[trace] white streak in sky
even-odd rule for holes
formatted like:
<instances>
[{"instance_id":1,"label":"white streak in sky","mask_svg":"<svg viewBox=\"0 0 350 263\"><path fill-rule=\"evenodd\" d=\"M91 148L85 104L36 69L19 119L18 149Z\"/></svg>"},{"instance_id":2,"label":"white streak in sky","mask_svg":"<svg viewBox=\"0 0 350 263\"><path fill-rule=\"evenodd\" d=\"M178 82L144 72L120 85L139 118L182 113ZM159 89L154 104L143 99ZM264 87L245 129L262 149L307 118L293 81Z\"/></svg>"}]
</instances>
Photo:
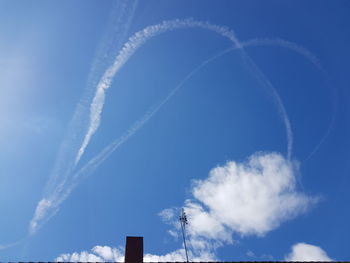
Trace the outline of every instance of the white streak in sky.
<instances>
[{"instance_id":1,"label":"white streak in sky","mask_svg":"<svg viewBox=\"0 0 350 263\"><path fill-rule=\"evenodd\" d=\"M98 46L89 73L87 81L87 85L80 100L75 109L72 117L68 125L66 135L61 143L54 166L44 190L44 196L51 194L59 184L66 180L74 170L76 154L80 147L89 124L89 107L95 92L96 86L99 80L107 67L111 64L126 40L127 36L134 14L138 0L120 0L113 3L106 28L99 45Z\"/></svg>"},{"instance_id":2,"label":"white streak in sky","mask_svg":"<svg viewBox=\"0 0 350 263\"><path fill-rule=\"evenodd\" d=\"M191 28L198 27L213 31L227 38L237 47L243 47L235 36L233 31L225 27L222 27L208 23L187 19L189 20L178 20L166 21L160 24L147 27L133 35L121 50L112 66L109 67L98 84L93 102L90 106L90 124L81 146L75 160L75 164L78 163L93 135L97 130L101 120L101 115L105 99L105 91L111 86L113 78L127 61L134 53L139 48L149 39L162 33L181 28ZM288 144L288 158L290 159L292 152L293 136L290 121L286 117L287 113L280 97L270 82L258 68L255 64L246 54L242 49L244 57L250 68L260 80L270 91L273 95L282 118L287 129ZM245 46L260 45L268 45L270 44L282 46L296 51L305 57L310 61L320 70L324 72L323 68L317 58L310 52L304 48L299 46L292 42L277 38L275 39L254 39L245 43Z\"/></svg>"},{"instance_id":3,"label":"white streak in sky","mask_svg":"<svg viewBox=\"0 0 350 263\"><path fill-rule=\"evenodd\" d=\"M252 39L244 42L244 47L255 46L263 46L265 45L270 46L268 45L278 46L292 50L306 58L309 61L320 71L325 74L325 71L319 60L315 55L305 48L293 42L278 38L255 38L257 39Z\"/></svg>"},{"instance_id":4,"label":"white streak in sky","mask_svg":"<svg viewBox=\"0 0 350 263\"><path fill-rule=\"evenodd\" d=\"M319 60L315 55L305 48L293 42L278 38L260 38L258 39L254 39L247 41L243 43L244 47L255 46L271 45L278 46L294 51L304 57L316 67L322 74L325 78L327 83L328 88L332 91L332 116L328 127L319 141L313 148L310 152L305 159L306 160L310 159L319 149L331 132L335 124L337 112L337 101L336 90L331 88L332 86L328 74L322 65ZM284 124L287 125L287 123Z\"/></svg>"},{"instance_id":5,"label":"white streak in sky","mask_svg":"<svg viewBox=\"0 0 350 263\"><path fill-rule=\"evenodd\" d=\"M97 48L94 60L90 70L87 82L87 86L84 91L82 97L76 107L71 120L70 120L65 138L62 140L54 166L49 179L45 187L42 200L50 201L53 205L55 197L61 195L61 190L70 184L71 176L74 171L76 154L80 147L89 124L88 120L90 104L95 92L96 85L103 74L106 67L110 65L114 58L125 42L138 2L138 0L120 0L112 4L112 9L105 32L103 33L101 42ZM42 203L39 202L30 224L29 231L31 233L36 231L37 222L49 218L48 213L49 206L40 213L38 209ZM55 214L57 209L51 210L50 214Z\"/></svg>"},{"instance_id":6,"label":"white streak in sky","mask_svg":"<svg viewBox=\"0 0 350 263\"><path fill-rule=\"evenodd\" d=\"M290 160L292 155L293 147L293 134L291 124L287 114L287 112L284 106L283 102L281 98L272 84L269 80L261 71L251 58L244 54L243 58L247 64L248 65L248 69L253 73L253 76L257 78L268 92L268 94L271 94L273 98L273 101L276 105L279 114L285 126L287 137L287 159Z\"/></svg>"},{"instance_id":7,"label":"white streak in sky","mask_svg":"<svg viewBox=\"0 0 350 263\"><path fill-rule=\"evenodd\" d=\"M146 27L146 28L134 34L124 46L119 53L114 62L106 71L97 86L95 95L90 106L90 123L82 144L75 159L75 164L77 164L84 153L86 148L90 142L91 138L98 128L101 120L101 115L104 104L106 91L111 85L114 77L133 54L149 39L162 33L182 28L201 28L213 31L229 39L235 46L240 47L240 44L232 31L225 27L211 24L207 22L203 22L187 19L185 20L177 20L165 21L159 24Z\"/></svg>"},{"instance_id":8,"label":"white streak in sky","mask_svg":"<svg viewBox=\"0 0 350 263\"><path fill-rule=\"evenodd\" d=\"M23 238L19 240L18 241L6 244L4 244L0 245L0 250L4 250L18 245L22 243L25 239L26 238Z\"/></svg>"},{"instance_id":9,"label":"white streak in sky","mask_svg":"<svg viewBox=\"0 0 350 263\"><path fill-rule=\"evenodd\" d=\"M317 59L313 54L306 49L292 42L283 40L283 43L288 43L288 45L282 44L281 39L258 39L254 39L246 41L240 43L240 47L234 46L218 53L200 64L189 73L157 106L150 110L141 118L132 125L123 135L112 142L86 164L76 173L74 177L76 181L82 180L86 176L90 174L119 147L131 137L159 111L184 85L184 84L209 63L228 53L243 47L258 46L266 45L279 46L292 50L302 55L318 68L321 69L321 64L316 63ZM287 138L287 148L291 149L290 145L292 144L292 132L288 115L285 110L281 99L278 105L279 108L281 104L283 108L278 111L284 111L285 114L283 120L284 120ZM72 185L74 188L76 184ZM277 95L278 97L277 91L275 91Z\"/></svg>"},{"instance_id":10,"label":"white streak in sky","mask_svg":"<svg viewBox=\"0 0 350 263\"><path fill-rule=\"evenodd\" d=\"M272 85L254 63L242 49L243 45L239 42L232 31L225 27L215 25L205 22L201 22L188 19L186 20L175 20L163 22L157 25L149 26L133 35L123 47L117 56L112 66L107 69L97 86L95 95L90 106L90 115L88 128L78 152L75 158L73 168L75 168L94 134L98 128L101 120L101 115L104 104L106 92L111 85L114 77L133 54L145 43L151 38L165 32L183 28L200 28L215 32L224 37L229 39L233 44L232 49L238 49L250 68L256 76L272 94L281 117L285 124L287 134L288 148L288 158L290 158L292 153L292 132L290 122L281 99ZM167 95L153 110L149 111L120 137L106 147L73 175L72 177L65 176L57 183L55 188L39 202L36 210L29 227L29 233L33 234L50 218L57 212L62 202L68 197L71 192L79 183L83 179L92 172L114 151L125 142L141 128L183 85L187 80L208 63L214 59L224 54L229 51L224 51L204 62L196 68ZM247 42L249 46L264 44L251 42ZM274 45L280 45L280 42L274 43ZM73 169L68 172L73 174Z\"/></svg>"},{"instance_id":11,"label":"white streak in sky","mask_svg":"<svg viewBox=\"0 0 350 263\"><path fill-rule=\"evenodd\" d=\"M88 128L74 161L72 165L69 164L67 169L63 171L62 180L57 180L57 176L54 184L48 184L55 187L46 192L45 196L39 203L29 226L29 233L34 234L38 228L42 225L40 222L45 222L52 214L57 212L59 205L66 197L70 192L71 186L75 185L77 176L69 177L73 172L89 143L91 138L98 128L100 121L105 99L105 91L111 86L113 78L121 68L136 51L140 47L149 39L162 33L182 28L201 28L215 32L227 38L238 47L241 47L233 32L225 27L215 25L204 22L195 21L190 19L186 20L173 20L163 22L157 25L149 26L133 35L123 47L117 56L113 64L106 70L98 84L96 90L95 95L90 106L90 115ZM131 131L123 136L117 145L121 144L132 135ZM51 203L43 209L39 209L42 200ZM67 148L67 143L63 145ZM70 164L73 160L68 160Z\"/></svg>"}]
</instances>

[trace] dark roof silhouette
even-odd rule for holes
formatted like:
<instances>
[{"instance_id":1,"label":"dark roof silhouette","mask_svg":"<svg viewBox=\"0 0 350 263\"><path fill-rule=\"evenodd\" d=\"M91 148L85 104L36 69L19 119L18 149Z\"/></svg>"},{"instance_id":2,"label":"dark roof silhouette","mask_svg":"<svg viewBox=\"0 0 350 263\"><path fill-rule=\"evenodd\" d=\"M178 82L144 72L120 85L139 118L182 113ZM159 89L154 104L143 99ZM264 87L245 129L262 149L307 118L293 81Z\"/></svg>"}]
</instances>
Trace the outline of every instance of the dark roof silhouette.
<instances>
[{"instance_id":1,"label":"dark roof silhouette","mask_svg":"<svg viewBox=\"0 0 350 263\"><path fill-rule=\"evenodd\" d=\"M143 237L130 237L130 236L126 238L125 261L126 262L119 262L122 263L143 263ZM283 262L291 262L295 263L302 262L326 262L324 261L194 261L192 262L203 263L251 263L256 262L260 263ZM6 262L9 263L58 263L56 262ZM176 263L174 262L163 261L161 262L146 262L149 263ZM350 261L330 261L335 263L340 262L348 262L350 263ZM185 261L177 261L175 262L182 263L188 263ZM73 262L59 261L62 263L71 263ZM86 262L74 262L77 263L88 263ZM102 263L100 262L88 262L91 263ZM110 261L106 261L105 263L111 263ZM1 263L6 263L4 262L0 262ZM113 262L116 263L120 263L118 262Z\"/></svg>"}]
</instances>

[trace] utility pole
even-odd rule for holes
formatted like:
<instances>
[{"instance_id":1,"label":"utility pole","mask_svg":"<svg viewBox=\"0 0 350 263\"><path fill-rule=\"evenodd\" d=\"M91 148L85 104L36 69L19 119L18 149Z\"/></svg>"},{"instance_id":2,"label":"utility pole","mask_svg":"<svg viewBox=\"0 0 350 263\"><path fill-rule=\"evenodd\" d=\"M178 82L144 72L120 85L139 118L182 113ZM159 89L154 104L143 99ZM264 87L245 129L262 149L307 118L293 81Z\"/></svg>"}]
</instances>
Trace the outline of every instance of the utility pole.
<instances>
[{"instance_id":1,"label":"utility pole","mask_svg":"<svg viewBox=\"0 0 350 263\"><path fill-rule=\"evenodd\" d=\"M188 224L187 217L183 208L182 208L180 217L179 218L181 226L183 238L184 246L186 254L186 258L187 262L189 262L187 248L186 241L185 230L185 226Z\"/></svg>"}]
</instances>

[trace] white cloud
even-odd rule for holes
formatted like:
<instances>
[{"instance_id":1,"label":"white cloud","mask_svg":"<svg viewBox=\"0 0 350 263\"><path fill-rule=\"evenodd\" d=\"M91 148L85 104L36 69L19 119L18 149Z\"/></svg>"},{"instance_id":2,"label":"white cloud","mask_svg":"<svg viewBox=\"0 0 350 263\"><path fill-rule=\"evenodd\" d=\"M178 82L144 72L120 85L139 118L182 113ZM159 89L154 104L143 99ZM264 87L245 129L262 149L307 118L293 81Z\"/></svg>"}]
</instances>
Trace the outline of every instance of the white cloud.
<instances>
[{"instance_id":1,"label":"white cloud","mask_svg":"<svg viewBox=\"0 0 350 263\"><path fill-rule=\"evenodd\" d=\"M119 52L115 59L113 64L105 71L96 88L95 94L90 105L90 110L89 123L81 145L75 157L74 165L69 163L65 175L61 175L62 179L58 177L54 176L49 180L48 185L52 184L51 180L55 181L58 178L62 183L57 183L58 187L68 188L67 190L55 189L54 192L56 196L53 198L50 193L44 198L53 200L53 206L58 209L60 205L69 195L75 186L77 180L88 172L92 170L102 162L115 150L136 132L170 99L177 89L173 91L159 104L157 108L152 111L147 112L145 116L140 121L135 123L122 137L114 141L92 159L81 169L73 176L73 180L67 178L76 167L84 153L92 137L95 133L100 125L102 112L104 107L106 92L110 87L113 81L114 77L133 54L145 43L151 38L168 31L172 31L177 29L194 28L199 28L214 32L226 38L234 44L237 48L241 48L240 43L235 36L234 32L228 28L208 23L208 22L195 21L191 19L175 20L165 21L156 25L149 26L131 36ZM42 211L45 216L41 217L41 222L34 217L31 221L29 231L32 235L41 226L42 222L46 222L50 216L51 218L57 210L51 212L49 208ZM72 122L78 121L79 117L76 120L73 116ZM69 144L63 144L64 148ZM243 52L243 49L239 49Z\"/></svg>"},{"instance_id":2,"label":"white cloud","mask_svg":"<svg viewBox=\"0 0 350 263\"><path fill-rule=\"evenodd\" d=\"M75 252L70 254L68 253L62 254L55 259L56 262L112 262L124 262L124 248L115 248L107 246L96 246L89 251ZM186 261L185 253L184 249L179 249L164 255L145 254L143 262L165 262ZM215 255L209 252L205 252L197 256L190 254L191 258L191 261L212 261L216 260Z\"/></svg>"},{"instance_id":3,"label":"white cloud","mask_svg":"<svg viewBox=\"0 0 350 263\"><path fill-rule=\"evenodd\" d=\"M121 247L117 248L106 246L94 246L89 252L87 251L68 253L62 254L54 260L57 262L124 262L124 249ZM304 243L297 243L292 248L292 252L285 257L285 261L333 261L320 247ZM145 253L143 261L146 262L182 262L186 261L185 253L184 249L178 249L164 255L146 254ZM217 261L218 259L213 251L201 251L201 254L196 255L189 251L189 257L192 262L204 262ZM258 257L262 260L273 260L272 255L263 255ZM247 256L251 258L257 258L257 256L251 251L247 251Z\"/></svg>"},{"instance_id":4,"label":"white cloud","mask_svg":"<svg viewBox=\"0 0 350 263\"><path fill-rule=\"evenodd\" d=\"M190 224L188 228L190 236L200 238L206 238L214 240L220 240L228 242L231 242L231 234L223 224L214 216L209 212L205 211L205 210L200 204L190 201L186 201L185 208Z\"/></svg>"},{"instance_id":5,"label":"white cloud","mask_svg":"<svg viewBox=\"0 0 350 263\"><path fill-rule=\"evenodd\" d=\"M195 198L206 206L211 216L229 228L244 235L249 234L263 235L279 226L284 221L291 218L304 211L315 199L305 195L296 191L296 183L293 163L285 159L282 155L275 153L257 153L250 157L247 163L237 163L232 161L211 170L209 177L205 180L200 180L196 182L193 190L193 194Z\"/></svg>"},{"instance_id":6,"label":"white cloud","mask_svg":"<svg viewBox=\"0 0 350 263\"><path fill-rule=\"evenodd\" d=\"M183 249L179 249L164 255L158 256L160 255L146 254L145 254L144 258L144 262L184 262L186 261L185 250ZM207 261L213 261L217 260L215 254L208 251L203 251L203 252L196 256L189 252L189 257L192 262L196 262L200 261L204 262Z\"/></svg>"},{"instance_id":7,"label":"white cloud","mask_svg":"<svg viewBox=\"0 0 350 263\"><path fill-rule=\"evenodd\" d=\"M187 214L188 220L187 232L190 246L195 253L215 249L224 244L233 243L232 235L236 233L242 236L251 235L263 236L270 231L277 228L280 224L304 212L313 204L317 202L317 198L308 196L303 193L297 191L295 174L298 166L277 153L254 153L247 161L242 163L231 161L222 166L218 166L210 171L209 177L203 180L194 181L192 192L194 199L185 201L184 208ZM168 208L160 214L165 221L178 228L178 222L176 208L172 212Z\"/></svg>"},{"instance_id":8,"label":"white cloud","mask_svg":"<svg viewBox=\"0 0 350 263\"><path fill-rule=\"evenodd\" d=\"M87 130L82 140L83 140L75 157L74 164L66 154L62 154L67 160L59 158L57 165L57 170L62 167L67 166L62 175L55 171L53 175L47 184L49 186L55 185L56 180L62 183L56 183L68 189L66 190L55 191L57 195L54 205L58 209L60 205L69 195L76 185L78 180L85 175L91 172L121 145L125 142L145 124L179 89L187 80L204 66L212 60L226 53L226 51L215 56L204 62L181 81L179 85L169 93L169 94L155 109L148 112L137 122L121 137L115 140L92 159L81 169L74 176L75 181L67 179L72 173L85 151L92 137L99 127L105 100L106 92L112 84L114 77L133 54L145 43L151 38L165 32L178 29L191 28L199 28L214 32L231 41L234 46L233 49L238 49L244 57L247 64L262 84L271 94L277 107L279 113L284 123L287 136L287 155L289 160L292 153L293 137L291 125L282 101L274 87L245 52L243 48L245 45L240 43L233 31L228 28L208 23L189 19L181 20L164 21L159 24L147 27L133 35L123 47L115 59L113 64L106 70L98 84L92 101L90 105L90 113ZM290 42L279 40L271 40L265 39L263 40L247 41L247 46L258 44L274 44L294 50L300 53L309 59L310 54L302 48ZM79 108L73 118L71 123L78 125L80 117ZM47 218L43 218L41 222L46 222L57 210L45 212ZM71 143L62 143L62 150L71 147ZM32 220L37 228L42 224L33 218ZM44 198L54 200L49 194ZM76 142L75 135L72 140ZM30 228L31 233L35 233L35 229L33 232Z\"/></svg>"},{"instance_id":9,"label":"white cloud","mask_svg":"<svg viewBox=\"0 0 350 263\"><path fill-rule=\"evenodd\" d=\"M54 261L61 262L103 262L107 261L120 262L124 262L124 253L123 249L119 248L114 248L107 246L94 246L96 247L92 248L90 252L85 251L79 252L74 252L70 254L68 253L62 254L58 257Z\"/></svg>"},{"instance_id":10,"label":"white cloud","mask_svg":"<svg viewBox=\"0 0 350 263\"><path fill-rule=\"evenodd\" d=\"M292 250L290 254L286 256L285 260L288 261L332 261L332 260L327 254L324 250L317 246L309 244L303 243L298 243L294 245L293 244Z\"/></svg>"},{"instance_id":11,"label":"white cloud","mask_svg":"<svg viewBox=\"0 0 350 263\"><path fill-rule=\"evenodd\" d=\"M189 223L186 228L189 248L189 257L191 261L211 261L216 260L216 249L221 246L234 243L232 235L237 234L242 236L251 235L262 236L276 228L282 223L306 211L312 204L316 203L317 199L297 191L295 176L298 166L277 153L255 153L247 161L242 163L231 161L222 166L218 166L210 171L208 179L194 181L192 189L193 199L185 201L184 207ZM84 251L79 253L61 254L55 261L123 261L124 249L102 246L96 246L90 252ZM305 244L297 244L288 258L298 258L297 255L307 255L310 259L315 258L330 259L323 251L317 247ZM145 254L144 261L185 261L185 253L183 248L164 255ZM174 237L179 230L178 216L179 209L171 208L164 210L159 214L165 221L174 227L170 231ZM43 202L41 206L45 207L50 204Z\"/></svg>"}]
</instances>

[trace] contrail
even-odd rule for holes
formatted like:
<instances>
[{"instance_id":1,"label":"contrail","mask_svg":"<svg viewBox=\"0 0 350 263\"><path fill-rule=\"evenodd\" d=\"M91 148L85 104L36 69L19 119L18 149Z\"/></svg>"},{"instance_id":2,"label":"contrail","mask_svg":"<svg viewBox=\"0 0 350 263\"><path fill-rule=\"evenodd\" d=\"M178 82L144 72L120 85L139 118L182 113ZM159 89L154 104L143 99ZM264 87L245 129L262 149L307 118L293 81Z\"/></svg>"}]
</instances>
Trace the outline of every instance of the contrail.
<instances>
[{"instance_id":1,"label":"contrail","mask_svg":"<svg viewBox=\"0 0 350 263\"><path fill-rule=\"evenodd\" d=\"M113 78L133 54L149 39L162 33L182 28L200 28L213 31L229 39L234 45L233 49L238 49L252 71L257 74L258 78L273 95L281 116L284 121L287 133L288 150L289 159L292 153L292 134L291 125L281 99L272 85L242 49L243 45L238 41L233 32L225 27L222 27L205 22L201 22L188 19L186 20L178 20L166 21L157 25L149 26L133 35L118 54L112 66L107 69L97 86L95 95L90 106L90 119L88 128L82 144L75 158L73 168L77 165L85 150L88 145L91 138L98 128L104 104L106 90L111 86ZM159 104L152 110L148 112L138 121L122 136L110 144L101 152L92 159L71 177L64 177L51 193L40 201L33 217L30 223L29 232L32 234L57 212L61 203L65 200L82 179L89 174L115 150L125 142L147 122L176 92L186 81L202 67L210 61L228 51L224 51L212 58L204 62L194 70ZM246 46L254 45L253 40ZM74 171L69 171L70 175Z\"/></svg>"},{"instance_id":2,"label":"contrail","mask_svg":"<svg viewBox=\"0 0 350 263\"><path fill-rule=\"evenodd\" d=\"M89 124L87 120L89 112L89 105L94 95L95 88L103 73L100 69L104 69L111 63L110 58L115 56L124 43L134 15L138 0L121 0L114 3L110 15L108 24L96 52L94 60L91 67L87 81L87 88L85 89L81 99L77 105L73 114L73 116L69 123L65 138L62 140L54 166L44 191L44 196L51 193L64 177L68 177L73 170L75 165L74 160L76 157L76 152L80 147L87 128Z\"/></svg>"},{"instance_id":3,"label":"contrail","mask_svg":"<svg viewBox=\"0 0 350 263\"><path fill-rule=\"evenodd\" d=\"M318 151L321 146L325 141L330 134L335 124L337 112L337 97L336 90L332 88L331 82L327 72L322 65L319 60L315 55L305 48L293 42L289 41L279 38L255 38L257 39L252 39L243 43L244 47L255 46L259 45L260 46L268 45L279 46L283 48L289 49L299 54L305 58L319 70L324 77L326 81L328 89L332 91L332 114L330 122L328 127L319 141L312 149L304 160L305 162L309 159ZM266 82L266 85L270 86L271 85L268 80L263 78L259 80L263 81L261 82ZM290 151L289 158L292 151L292 145L291 143L289 153ZM284 121L286 126L289 124Z\"/></svg>"},{"instance_id":4,"label":"contrail","mask_svg":"<svg viewBox=\"0 0 350 263\"><path fill-rule=\"evenodd\" d=\"M269 45L275 46L279 46L284 48L289 49L298 53L304 57L310 62L320 71L325 74L326 74L326 72L323 67L319 60L315 55L305 48L293 42L279 38L256 38L244 42L244 47L255 46L265 46L263 45L271 46Z\"/></svg>"},{"instance_id":5,"label":"contrail","mask_svg":"<svg viewBox=\"0 0 350 263\"><path fill-rule=\"evenodd\" d=\"M243 54L243 58L248 67L248 69L254 74L252 74L257 80L261 82L261 83L267 91L267 93L272 95L273 99L273 101L276 105L279 114L284 124L286 130L287 136L287 159L290 160L292 155L293 147L293 134L291 124L287 114L287 112L281 98L272 84L269 80L260 70L250 57L245 54Z\"/></svg>"},{"instance_id":6,"label":"contrail","mask_svg":"<svg viewBox=\"0 0 350 263\"><path fill-rule=\"evenodd\" d=\"M148 111L144 116L133 124L123 135L112 142L80 169L79 169L68 183L64 182L59 186L51 196L50 200L42 199L37 208L36 217L32 221L34 225L31 226L32 229L39 229L37 223L41 221L40 226L42 226L48 219L47 215L54 215L57 211L61 203L68 197L71 192L84 178L90 174L107 158L118 148L132 136L149 121L149 119L161 109L175 94L190 78L210 62L227 53L238 48L239 47L233 47L219 53L202 63L193 70L152 110Z\"/></svg>"},{"instance_id":7,"label":"contrail","mask_svg":"<svg viewBox=\"0 0 350 263\"><path fill-rule=\"evenodd\" d=\"M317 58L308 50L292 42L276 38L266 38L262 39L254 39L246 41L240 43L240 47L235 46L222 51L203 62L191 71L161 102L153 109L149 111L141 118L137 121L120 137L107 146L76 173L75 178L79 177L81 175L89 174L96 168L120 146L132 136L158 112L178 91L185 83L204 67L211 62L228 53L243 47L244 48L254 46L261 46L265 45L278 46L289 49L298 53L303 56L316 66L316 67L321 70L323 66L319 63ZM286 125L286 123L290 123L287 113L285 111L285 126L287 138L287 148L291 148L292 141L291 137L292 137L291 127ZM282 101L280 99L278 106L283 105Z\"/></svg>"},{"instance_id":8,"label":"contrail","mask_svg":"<svg viewBox=\"0 0 350 263\"><path fill-rule=\"evenodd\" d=\"M242 42L240 47L232 47L220 52L203 62L189 73L157 106L150 110L141 118L137 121L120 137L107 146L76 173L74 177L76 179L82 175L87 175L94 171L104 160L132 136L158 112L178 91L190 79L206 65L222 56L239 48L244 47L269 45L274 46L280 46L289 49L298 53L306 58L320 70L322 69L322 65L318 61L318 60L311 52L295 43L277 38L265 38L263 39L254 39ZM287 144L287 148L292 148L289 146L293 143L292 136L291 127L286 125L286 123L290 123L287 113L285 111L285 120L284 122L286 126ZM283 105L282 101L279 102L278 106Z\"/></svg>"},{"instance_id":9,"label":"contrail","mask_svg":"<svg viewBox=\"0 0 350 263\"><path fill-rule=\"evenodd\" d=\"M0 245L0 250L4 250L18 245L22 243L25 239L26 238L23 238L19 240L18 241L6 244Z\"/></svg>"},{"instance_id":10,"label":"contrail","mask_svg":"<svg viewBox=\"0 0 350 263\"><path fill-rule=\"evenodd\" d=\"M76 173L74 177L76 182L83 180L84 177L90 174L111 154L132 136L158 112L176 93L189 79L209 63L226 54L239 48L244 47L269 45L278 46L289 49L298 53L306 58L320 70L322 69L322 66L314 55L306 49L292 42L280 39L268 38L263 39L254 39L242 42L241 43L240 47L235 46L222 51L203 62L189 73L155 108L147 112L142 118L137 121L120 137L107 146ZM290 138L292 134L290 126L286 126L287 142L287 147L291 148L292 141ZM288 115L285 113L286 123L290 123ZM75 183L73 187L74 187L79 183ZM283 106L282 101L280 101L281 105Z\"/></svg>"},{"instance_id":11,"label":"contrail","mask_svg":"<svg viewBox=\"0 0 350 263\"><path fill-rule=\"evenodd\" d=\"M212 24L207 22L195 21L191 19L180 20L176 19L177 20L165 21L156 25L149 26L133 35L121 50L112 66L107 69L97 86L95 95L90 106L90 121L88 129L81 146L75 159L75 164L77 164L84 153L86 148L90 142L91 138L98 128L101 120L101 115L104 104L106 91L111 85L114 77L128 60L137 50L139 48L151 38L166 32L183 28L201 28L213 31L229 39L235 46L240 47L240 44L233 31L228 29L228 28Z\"/></svg>"},{"instance_id":12,"label":"contrail","mask_svg":"<svg viewBox=\"0 0 350 263\"><path fill-rule=\"evenodd\" d=\"M75 165L74 161L76 157L76 153L80 147L86 132L88 126L89 106L94 94L95 88L99 80L103 74L103 69L112 62L110 58L114 58L123 45L130 27L138 2L138 0L121 0L114 3L110 15L106 28L96 52L95 58L92 64L87 81L87 86L81 99L77 105L68 126L65 138L61 142L55 164L45 187L42 200L38 204L33 217L29 226L34 226L45 213L45 207L48 207L50 197L70 181L69 177L74 170ZM31 227L29 233L34 233L35 229Z\"/></svg>"},{"instance_id":13,"label":"contrail","mask_svg":"<svg viewBox=\"0 0 350 263\"><path fill-rule=\"evenodd\" d=\"M184 20L177 20L165 21L159 24L150 26L134 34L124 46L116 58L114 63L106 71L97 86L95 95L90 106L90 119L89 126L81 146L75 159L75 165L78 163L90 141L92 137L98 128L101 120L101 115L104 104L106 91L111 85L114 77L131 56L149 39L162 33L182 28L201 28L213 31L227 38L232 42L234 46L242 47L235 35L233 31L227 28L206 22L196 21L189 19ZM269 92L273 96L285 125L288 129L287 134L289 143L287 153L288 159L291 159L293 140L292 131L290 121L285 118L286 114L285 108L280 97L270 82L246 53L241 48L241 55L248 65L249 68ZM280 39L252 39L247 45L252 45L256 42L263 44L269 44L270 40L275 44L289 48L294 50L306 57L324 73L324 70L316 57L310 52L294 43Z\"/></svg>"},{"instance_id":14,"label":"contrail","mask_svg":"<svg viewBox=\"0 0 350 263\"><path fill-rule=\"evenodd\" d=\"M234 49L238 49L238 46L221 52L213 57L203 62L193 70L154 108L146 113L146 114L132 125L125 133L103 149L102 151L89 161L72 176L69 181L65 180L60 183L48 198L43 198L39 203L37 207L33 218L30 223L30 235L34 234L41 227L52 217L57 213L62 202L67 199L70 194L81 181L90 174L107 158L118 148L132 136L149 121L149 119L161 109L188 80L202 68L211 61Z\"/></svg>"}]
</instances>

